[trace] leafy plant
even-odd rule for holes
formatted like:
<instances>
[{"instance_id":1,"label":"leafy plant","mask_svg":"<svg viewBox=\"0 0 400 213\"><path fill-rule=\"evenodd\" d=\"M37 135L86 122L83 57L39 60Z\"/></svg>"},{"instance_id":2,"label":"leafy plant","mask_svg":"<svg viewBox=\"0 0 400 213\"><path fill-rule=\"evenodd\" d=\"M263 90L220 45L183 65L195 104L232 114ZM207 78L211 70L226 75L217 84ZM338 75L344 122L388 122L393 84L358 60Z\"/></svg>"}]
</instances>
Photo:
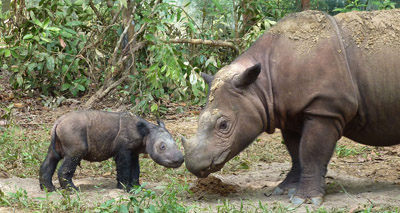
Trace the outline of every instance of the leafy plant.
<instances>
[{"instance_id":1,"label":"leafy plant","mask_svg":"<svg viewBox=\"0 0 400 213\"><path fill-rule=\"evenodd\" d=\"M357 11L361 11L374 10L378 9L379 10L394 9L396 3L391 1L392 0L374 0L370 1L354 0L348 0L347 5L343 8L336 8L332 11L338 12L342 12Z\"/></svg>"}]
</instances>

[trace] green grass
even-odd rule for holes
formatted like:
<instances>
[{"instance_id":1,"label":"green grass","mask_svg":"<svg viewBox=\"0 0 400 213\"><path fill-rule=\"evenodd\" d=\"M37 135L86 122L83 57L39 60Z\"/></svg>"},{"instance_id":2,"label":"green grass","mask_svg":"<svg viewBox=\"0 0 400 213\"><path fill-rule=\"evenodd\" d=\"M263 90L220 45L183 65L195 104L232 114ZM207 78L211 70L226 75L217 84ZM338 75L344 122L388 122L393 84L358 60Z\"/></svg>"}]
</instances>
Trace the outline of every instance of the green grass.
<instances>
[{"instance_id":1,"label":"green grass","mask_svg":"<svg viewBox=\"0 0 400 213\"><path fill-rule=\"evenodd\" d=\"M43 153L47 153L48 143L49 137L44 133L48 132L48 128L41 126L37 126L38 130L34 135L26 129L13 125L12 125L0 133L0 170L7 171L9 174L20 177L35 177L38 173L38 169L45 156Z\"/></svg>"},{"instance_id":2,"label":"green grass","mask_svg":"<svg viewBox=\"0 0 400 213\"><path fill-rule=\"evenodd\" d=\"M167 184L153 190L140 187L129 194L124 193L115 198L103 201L87 202L87 198L85 193L61 190L44 194L42 198L29 195L25 189L17 188L12 193L5 193L0 190L0 206L29 212L115 212L275 212L296 212L296 209L278 202L272 203L264 203L260 201L248 200L231 200L221 197L217 204L211 204L193 200L189 187L188 179L194 178L184 166L177 169L168 169L157 164L149 158L144 158L142 154L140 158L141 170L141 183L150 182L154 183L163 182ZM8 128L0 131L0 170L5 171L11 176L37 178L40 165L44 159L50 142L50 126L37 126L25 128L12 124ZM251 169L254 163L261 162L286 162L290 160L283 144L278 142L280 138L273 138L273 142L264 138L257 140L245 150L226 164L220 174L230 174L237 171L245 171ZM82 168L78 168L74 179L91 176L96 177L106 176L113 179L116 175L114 160L110 159L102 162L92 163L82 160ZM339 157L344 157L363 154L366 150L365 146L347 146L347 144L337 144L336 153ZM400 212L400 207L371 205L359 207L356 212ZM307 210L311 212L347 212L351 209L332 209L318 208Z\"/></svg>"}]
</instances>

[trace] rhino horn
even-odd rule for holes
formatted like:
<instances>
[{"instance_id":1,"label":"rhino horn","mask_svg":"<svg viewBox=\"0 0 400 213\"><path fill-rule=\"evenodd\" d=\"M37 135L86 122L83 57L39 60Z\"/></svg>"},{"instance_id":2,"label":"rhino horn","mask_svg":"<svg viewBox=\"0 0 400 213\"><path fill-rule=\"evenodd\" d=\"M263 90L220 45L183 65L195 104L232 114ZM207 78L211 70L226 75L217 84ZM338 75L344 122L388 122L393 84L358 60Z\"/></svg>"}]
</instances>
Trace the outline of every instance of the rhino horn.
<instances>
[{"instance_id":1,"label":"rhino horn","mask_svg":"<svg viewBox=\"0 0 400 213\"><path fill-rule=\"evenodd\" d=\"M182 134L181 136L182 144L184 148L185 151L189 151L191 149L192 141L193 140L187 140Z\"/></svg>"}]
</instances>

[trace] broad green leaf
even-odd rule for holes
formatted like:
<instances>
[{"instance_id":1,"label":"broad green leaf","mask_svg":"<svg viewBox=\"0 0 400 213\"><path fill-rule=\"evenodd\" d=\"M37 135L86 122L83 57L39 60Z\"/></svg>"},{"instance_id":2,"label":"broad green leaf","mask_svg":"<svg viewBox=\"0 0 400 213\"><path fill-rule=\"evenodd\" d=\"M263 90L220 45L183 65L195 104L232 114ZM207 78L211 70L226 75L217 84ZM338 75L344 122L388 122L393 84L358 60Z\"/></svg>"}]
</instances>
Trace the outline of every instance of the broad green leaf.
<instances>
[{"instance_id":1,"label":"broad green leaf","mask_svg":"<svg viewBox=\"0 0 400 213\"><path fill-rule=\"evenodd\" d=\"M40 37L40 39L44 41L49 43L53 41L49 39L44 37Z\"/></svg>"},{"instance_id":2,"label":"broad green leaf","mask_svg":"<svg viewBox=\"0 0 400 213\"><path fill-rule=\"evenodd\" d=\"M121 205L119 209L119 212L124 213L129 213L129 211L127 205Z\"/></svg>"},{"instance_id":3,"label":"broad green leaf","mask_svg":"<svg viewBox=\"0 0 400 213\"><path fill-rule=\"evenodd\" d=\"M19 57L19 55L17 54L18 53L13 50L10 50L11 54L13 57L18 59Z\"/></svg>"},{"instance_id":4,"label":"broad green leaf","mask_svg":"<svg viewBox=\"0 0 400 213\"><path fill-rule=\"evenodd\" d=\"M74 5L80 6L81 5L86 1L84 0L76 0L74 3Z\"/></svg>"},{"instance_id":5,"label":"broad green leaf","mask_svg":"<svg viewBox=\"0 0 400 213\"><path fill-rule=\"evenodd\" d=\"M41 27L42 28L43 28L43 24L37 19L33 19L34 24L35 24Z\"/></svg>"},{"instance_id":6,"label":"broad green leaf","mask_svg":"<svg viewBox=\"0 0 400 213\"><path fill-rule=\"evenodd\" d=\"M9 49L5 49L4 53L5 57L9 57L11 54L10 50Z\"/></svg>"},{"instance_id":7,"label":"broad green leaf","mask_svg":"<svg viewBox=\"0 0 400 213\"><path fill-rule=\"evenodd\" d=\"M31 34L26 34L23 38L24 40L33 38L33 35Z\"/></svg>"},{"instance_id":8,"label":"broad green leaf","mask_svg":"<svg viewBox=\"0 0 400 213\"><path fill-rule=\"evenodd\" d=\"M158 110L158 105L155 103L153 103L151 107L151 112L154 112Z\"/></svg>"},{"instance_id":9,"label":"broad green leaf","mask_svg":"<svg viewBox=\"0 0 400 213\"><path fill-rule=\"evenodd\" d=\"M71 38L74 36L72 34L66 31L61 31L60 35L65 38Z\"/></svg>"},{"instance_id":10,"label":"broad green leaf","mask_svg":"<svg viewBox=\"0 0 400 213\"><path fill-rule=\"evenodd\" d=\"M60 31L60 28L56 27L48 27L47 30L56 32Z\"/></svg>"},{"instance_id":11,"label":"broad green leaf","mask_svg":"<svg viewBox=\"0 0 400 213\"><path fill-rule=\"evenodd\" d=\"M70 21L72 22L68 22L64 25L67 26L75 27L73 26L79 26L83 24L81 21Z\"/></svg>"},{"instance_id":12,"label":"broad green leaf","mask_svg":"<svg viewBox=\"0 0 400 213\"><path fill-rule=\"evenodd\" d=\"M75 34L76 36L77 32L72 29L64 27L63 26L62 30L71 34Z\"/></svg>"},{"instance_id":13,"label":"broad green leaf","mask_svg":"<svg viewBox=\"0 0 400 213\"><path fill-rule=\"evenodd\" d=\"M48 56L46 63L46 67L49 69L47 70L54 71L55 64L54 63L54 59L51 55L49 58Z\"/></svg>"},{"instance_id":14,"label":"broad green leaf","mask_svg":"<svg viewBox=\"0 0 400 213\"><path fill-rule=\"evenodd\" d=\"M193 31L191 32L195 32L195 28L193 24L190 22L188 22L189 28Z\"/></svg>"},{"instance_id":15,"label":"broad green leaf","mask_svg":"<svg viewBox=\"0 0 400 213\"><path fill-rule=\"evenodd\" d=\"M198 81L196 73L193 71L192 71L189 77L189 80L192 85L195 85L197 82Z\"/></svg>"},{"instance_id":16,"label":"broad green leaf","mask_svg":"<svg viewBox=\"0 0 400 213\"><path fill-rule=\"evenodd\" d=\"M77 84L77 89L81 91L85 91L85 87L83 85L79 84Z\"/></svg>"},{"instance_id":17,"label":"broad green leaf","mask_svg":"<svg viewBox=\"0 0 400 213\"><path fill-rule=\"evenodd\" d=\"M61 87L61 91L64 91L70 88L72 86L68 83L64 83Z\"/></svg>"},{"instance_id":18,"label":"broad green leaf","mask_svg":"<svg viewBox=\"0 0 400 213\"><path fill-rule=\"evenodd\" d=\"M43 29L46 29L50 23L50 19L51 18L47 17L43 24Z\"/></svg>"},{"instance_id":19,"label":"broad green leaf","mask_svg":"<svg viewBox=\"0 0 400 213\"><path fill-rule=\"evenodd\" d=\"M32 71L36 66L37 68L37 63L30 63L27 67L29 71Z\"/></svg>"}]
</instances>

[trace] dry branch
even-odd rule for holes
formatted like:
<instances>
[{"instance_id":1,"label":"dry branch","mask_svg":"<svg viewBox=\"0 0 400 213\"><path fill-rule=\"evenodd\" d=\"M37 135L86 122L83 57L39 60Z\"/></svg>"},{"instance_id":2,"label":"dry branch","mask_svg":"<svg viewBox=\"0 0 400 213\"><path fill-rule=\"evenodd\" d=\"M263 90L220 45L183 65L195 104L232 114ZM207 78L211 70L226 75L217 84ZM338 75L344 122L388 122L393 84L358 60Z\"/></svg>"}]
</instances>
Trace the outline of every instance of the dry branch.
<instances>
[{"instance_id":1,"label":"dry branch","mask_svg":"<svg viewBox=\"0 0 400 213\"><path fill-rule=\"evenodd\" d=\"M196 44L200 44L214 46L228 47L232 49L237 53L239 53L239 49L233 43L225 41L219 40L211 40L193 39L172 39L168 40L163 40L163 42L168 43L183 43Z\"/></svg>"},{"instance_id":2,"label":"dry branch","mask_svg":"<svg viewBox=\"0 0 400 213\"><path fill-rule=\"evenodd\" d=\"M93 0L90 0L89 3L89 4L91 8L94 12L98 18L103 24L104 22L104 20L100 13L95 6L93 2Z\"/></svg>"}]
</instances>

